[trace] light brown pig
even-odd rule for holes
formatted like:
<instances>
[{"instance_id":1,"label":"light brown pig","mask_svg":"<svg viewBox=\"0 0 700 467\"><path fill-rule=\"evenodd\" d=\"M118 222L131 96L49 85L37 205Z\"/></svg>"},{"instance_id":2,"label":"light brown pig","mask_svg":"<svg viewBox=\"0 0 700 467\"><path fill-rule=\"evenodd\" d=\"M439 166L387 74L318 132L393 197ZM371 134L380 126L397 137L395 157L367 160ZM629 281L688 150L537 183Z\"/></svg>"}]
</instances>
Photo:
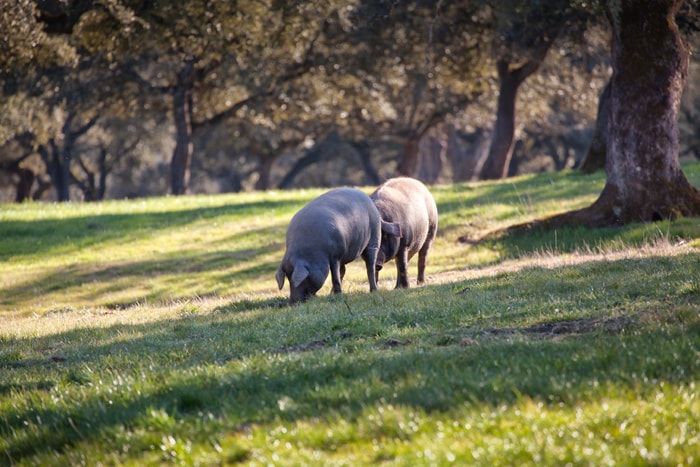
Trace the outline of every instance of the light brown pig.
<instances>
[{"instance_id":1,"label":"light brown pig","mask_svg":"<svg viewBox=\"0 0 700 467\"><path fill-rule=\"evenodd\" d=\"M427 255L437 232L438 222L438 213L435 201L431 194L424 184L415 179L406 177L391 178L377 188L370 196L384 221L398 224L402 232L402 237L382 235L381 245L376 264L377 279L384 263L396 258L397 274L396 288L405 288L409 287L407 268L408 261L418 252L418 274L417 283L422 284L425 280L425 271Z\"/></svg>"}]
</instances>

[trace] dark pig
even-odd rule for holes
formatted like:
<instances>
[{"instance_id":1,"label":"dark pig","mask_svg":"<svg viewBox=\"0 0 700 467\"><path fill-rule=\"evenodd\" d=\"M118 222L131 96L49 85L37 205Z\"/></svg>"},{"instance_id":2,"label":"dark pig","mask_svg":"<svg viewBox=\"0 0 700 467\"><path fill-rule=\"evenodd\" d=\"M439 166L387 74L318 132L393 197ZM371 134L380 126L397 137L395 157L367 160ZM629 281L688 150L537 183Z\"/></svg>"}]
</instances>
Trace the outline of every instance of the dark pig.
<instances>
[{"instance_id":1,"label":"dark pig","mask_svg":"<svg viewBox=\"0 0 700 467\"><path fill-rule=\"evenodd\" d=\"M365 262L371 291L377 290L375 267L383 229L388 236L401 234L397 225L383 222L377 209L368 195L358 189L348 188L339 188L330 191L313 200L293 216L288 227L286 235L286 250L276 275L278 285L281 291L286 277L290 284L290 299L292 303L305 300L314 295L323 286L330 269L332 280L332 293L342 293L341 283L345 273L345 265L361 255Z\"/></svg>"},{"instance_id":2,"label":"dark pig","mask_svg":"<svg viewBox=\"0 0 700 467\"><path fill-rule=\"evenodd\" d=\"M385 221L398 224L402 233L401 237L383 235L376 265L377 279L384 263L396 258L397 274L396 288L405 288L409 287L407 268L408 261L418 252L418 274L417 283L422 284L425 280L425 269L427 256L437 232L438 222L438 216L437 207L434 199L425 185L416 179L405 177L396 177L388 180L377 188L370 196Z\"/></svg>"}]
</instances>

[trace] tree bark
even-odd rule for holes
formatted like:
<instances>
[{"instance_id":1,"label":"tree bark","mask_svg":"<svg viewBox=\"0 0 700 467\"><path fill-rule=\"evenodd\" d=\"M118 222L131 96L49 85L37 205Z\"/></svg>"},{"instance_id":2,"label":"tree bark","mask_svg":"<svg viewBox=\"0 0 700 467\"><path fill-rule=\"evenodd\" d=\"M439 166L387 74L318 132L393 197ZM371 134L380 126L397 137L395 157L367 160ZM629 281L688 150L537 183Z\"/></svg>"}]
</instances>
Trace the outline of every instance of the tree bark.
<instances>
[{"instance_id":1,"label":"tree bark","mask_svg":"<svg viewBox=\"0 0 700 467\"><path fill-rule=\"evenodd\" d=\"M18 168L17 172L16 172L19 177L19 181L17 185L16 190L15 202L20 203L26 200L31 198L31 193L32 187L36 178L35 174L32 170L25 168Z\"/></svg>"},{"instance_id":2,"label":"tree bark","mask_svg":"<svg viewBox=\"0 0 700 467\"><path fill-rule=\"evenodd\" d=\"M611 95L610 130L608 136L606 166L606 185L598 201L590 209L604 212L609 223L646 222L700 214L700 192L690 185L680 167L678 117L681 96L688 74L689 50L683 42L674 18L681 4L681 0L629 0L621 2L620 12L612 12L613 32L612 47L613 73Z\"/></svg>"},{"instance_id":3,"label":"tree bark","mask_svg":"<svg viewBox=\"0 0 700 467\"><path fill-rule=\"evenodd\" d=\"M499 95L497 105L497 112L490 149L481 173L481 179L498 179L507 178L515 139L515 118L517 93L520 85L539 68L546 55L547 48L544 52L516 69L511 70L509 63L503 60L498 60L497 67L500 84Z\"/></svg>"},{"instance_id":4,"label":"tree bark","mask_svg":"<svg viewBox=\"0 0 700 467\"><path fill-rule=\"evenodd\" d=\"M65 202L70 200L70 194L69 190L70 178L69 166L70 162L70 152L60 149L52 138L48 144L38 148L39 153L46 166L52 184L56 192L58 202Z\"/></svg>"},{"instance_id":5,"label":"tree bark","mask_svg":"<svg viewBox=\"0 0 700 467\"><path fill-rule=\"evenodd\" d=\"M259 177L255 184L255 189L260 191L264 191L268 189L270 184L270 177L273 165L277 157L267 156L269 157L260 156L260 166L258 170Z\"/></svg>"},{"instance_id":6,"label":"tree bark","mask_svg":"<svg viewBox=\"0 0 700 467\"><path fill-rule=\"evenodd\" d=\"M595 128L594 129L594 134L586 154L580 164L578 168L582 173L590 174L605 167L607 138L609 126L610 105L612 84L612 79L610 79L604 88L599 99Z\"/></svg>"},{"instance_id":7,"label":"tree bark","mask_svg":"<svg viewBox=\"0 0 700 467\"><path fill-rule=\"evenodd\" d=\"M0 163L0 169L18 176L18 181L15 190L15 202L20 203L31 198L31 193L32 187L36 178L36 174L31 170L27 168L21 167L21 163L32 153L27 153L17 159L4 163Z\"/></svg>"},{"instance_id":8,"label":"tree bark","mask_svg":"<svg viewBox=\"0 0 700 467\"><path fill-rule=\"evenodd\" d=\"M419 146L420 136L416 135L410 135L402 142L403 152L401 161L397 168L398 175L404 176L413 177L418 169L419 163Z\"/></svg>"},{"instance_id":9,"label":"tree bark","mask_svg":"<svg viewBox=\"0 0 700 467\"><path fill-rule=\"evenodd\" d=\"M173 91L173 109L176 137L176 142L171 162L171 190L173 195L180 195L188 193L190 188L190 176L193 150L192 135L192 93L194 73L193 63L188 61L178 75L177 83Z\"/></svg>"},{"instance_id":10,"label":"tree bark","mask_svg":"<svg viewBox=\"0 0 700 467\"><path fill-rule=\"evenodd\" d=\"M635 222L646 222L700 215L700 191L690 184L680 168L678 134L678 116L681 95L688 73L689 52L680 35L674 17L681 4L681 0L622 0L619 11L611 11L609 15L613 26L612 53L613 71L610 106L610 123L606 152L606 185L596 202L590 207L507 228L506 233L516 233L537 228L548 229L575 224L591 227L615 226Z\"/></svg>"}]
</instances>

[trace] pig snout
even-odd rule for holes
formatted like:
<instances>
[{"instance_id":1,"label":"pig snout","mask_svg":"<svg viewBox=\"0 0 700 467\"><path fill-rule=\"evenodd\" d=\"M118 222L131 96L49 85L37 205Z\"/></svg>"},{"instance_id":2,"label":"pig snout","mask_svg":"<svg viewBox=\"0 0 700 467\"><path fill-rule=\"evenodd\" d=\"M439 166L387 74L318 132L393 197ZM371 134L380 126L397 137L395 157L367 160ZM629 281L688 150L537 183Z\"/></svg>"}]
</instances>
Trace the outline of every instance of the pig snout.
<instances>
[{"instance_id":1,"label":"pig snout","mask_svg":"<svg viewBox=\"0 0 700 467\"><path fill-rule=\"evenodd\" d=\"M314 273L310 266L302 261L295 264L288 262L286 264L280 265L276 277L279 289L283 288L285 278L288 279L290 287L290 303L303 302L316 295L323 285L327 272L323 274Z\"/></svg>"},{"instance_id":2,"label":"pig snout","mask_svg":"<svg viewBox=\"0 0 700 467\"><path fill-rule=\"evenodd\" d=\"M400 231L397 225L383 222L375 205L366 193L352 188L339 188L330 191L313 200L294 215L287 229L285 254L276 276L279 289L283 288L285 277L290 282L290 301L293 303L306 300L315 294L323 285L330 271L332 278L332 293L342 293L342 280L344 276L346 264L361 256L365 262L370 289L371 292L377 289L375 268L380 247L382 231Z\"/></svg>"}]
</instances>

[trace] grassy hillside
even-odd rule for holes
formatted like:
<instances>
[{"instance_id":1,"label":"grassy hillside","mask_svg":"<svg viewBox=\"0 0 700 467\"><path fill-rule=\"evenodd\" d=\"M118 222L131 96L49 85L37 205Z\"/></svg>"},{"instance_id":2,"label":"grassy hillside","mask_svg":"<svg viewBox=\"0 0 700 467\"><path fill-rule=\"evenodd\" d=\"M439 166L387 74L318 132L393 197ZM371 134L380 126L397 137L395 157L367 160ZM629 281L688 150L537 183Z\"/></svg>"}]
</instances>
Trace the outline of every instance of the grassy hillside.
<instances>
[{"instance_id":1,"label":"grassy hillside","mask_svg":"<svg viewBox=\"0 0 700 467\"><path fill-rule=\"evenodd\" d=\"M287 306L288 289L279 292L273 277L283 253L286 226L293 213L324 190L165 198L85 204L0 205L0 463L17 464L276 464L280 465L384 463L395 465L459 464L504 465L565 464L691 464L700 462L700 390L700 219L691 219L592 231L575 228L467 244L456 239L592 203L603 186L602 174L586 177L571 172L521 177L504 181L430 187L440 210L439 235L428 261L428 285L395 292L393 263L383 269L378 292L370 294L361 260L349 265L343 296L330 296L329 279L315 300L293 307ZM700 187L700 163L683 167L694 184ZM408 272L415 283L415 258Z\"/></svg>"}]
</instances>

